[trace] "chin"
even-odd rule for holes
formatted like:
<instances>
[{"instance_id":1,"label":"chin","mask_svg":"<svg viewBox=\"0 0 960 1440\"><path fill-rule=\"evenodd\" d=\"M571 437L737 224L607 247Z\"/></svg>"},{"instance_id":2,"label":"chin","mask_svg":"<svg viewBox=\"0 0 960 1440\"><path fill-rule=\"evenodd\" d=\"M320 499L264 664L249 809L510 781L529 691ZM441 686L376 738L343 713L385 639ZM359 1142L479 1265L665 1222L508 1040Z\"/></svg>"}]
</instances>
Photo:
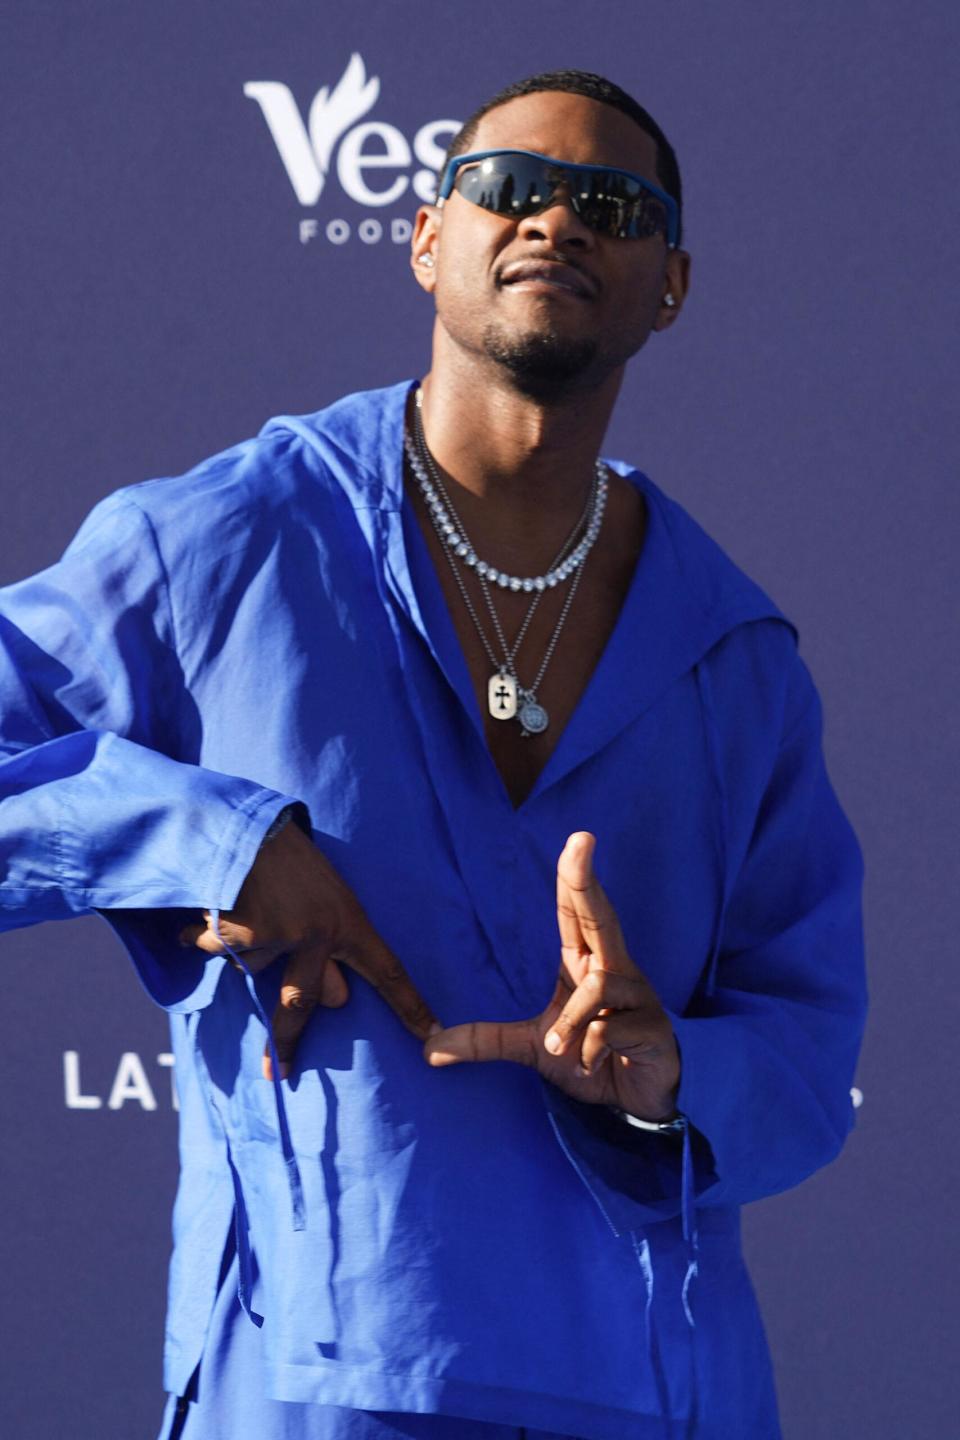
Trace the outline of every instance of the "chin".
<instances>
[{"instance_id":1,"label":"chin","mask_svg":"<svg viewBox=\"0 0 960 1440\"><path fill-rule=\"evenodd\" d=\"M598 346L594 339L565 337L543 330L507 335L501 330L490 327L484 337L484 349L488 358L509 373L516 387L523 392L538 398L590 384L596 384L602 377L597 374Z\"/></svg>"}]
</instances>

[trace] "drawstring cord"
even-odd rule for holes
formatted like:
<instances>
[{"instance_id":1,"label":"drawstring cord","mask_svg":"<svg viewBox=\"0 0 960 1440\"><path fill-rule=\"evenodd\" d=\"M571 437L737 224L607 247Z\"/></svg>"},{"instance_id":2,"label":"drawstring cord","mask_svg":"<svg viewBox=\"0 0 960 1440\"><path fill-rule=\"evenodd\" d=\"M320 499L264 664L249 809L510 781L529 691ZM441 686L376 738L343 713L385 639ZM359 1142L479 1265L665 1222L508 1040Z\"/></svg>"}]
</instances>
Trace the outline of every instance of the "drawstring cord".
<instances>
[{"instance_id":1,"label":"drawstring cord","mask_svg":"<svg viewBox=\"0 0 960 1440\"><path fill-rule=\"evenodd\" d=\"M684 1123L681 1168L681 1213L682 1233L686 1248L687 1264L681 1295L684 1314L689 1328L690 1390L690 1409L686 1427L686 1440L694 1440L698 1423L699 1405L699 1378L695 1346L696 1323L693 1312L691 1289L698 1272L698 1231L696 1221L695 1182L689 1124ZM651 1247L647 1238L629 1230L628 1236L646 1287L645 1320L647 1357L653 1375L662 1416L668 1426L668 1440L673 1440L674 1429L667 1378L659 1342L654 1305L654 1270ZM615 1238L620 1239L621 1233L590 1181L588 1174L565 1139L554 1115L548 1112L548 1118L558 1144L602 1215Z\"/></svg>"},{"instance_id":2,"label":"drawstring cord","mask_svg":"<svg viewBox=\"0 0 960 1440\"><path fill-rule=\"evenodd\" d=\"M697 1432L699 1404L699 1379L696 1352L696 1324L693 1312L691 1289L699 1271L699 1240L696 1220L695 1183L689 1123L683 1129L683 1144L681 1166L681 1208L683 1235L686 1247L687 1266L682 1289L682 1300L685 1317L689 1328L690 1391L690 1409L687 1425L687 1440L693 1440Z\"/></svg>"},{"instance_id":3,"label":"drawstring cord","mask_svg":"<svg viewBox=\"0 0 960 1440\"><path fill-rule=\"evenodd\" d=\"M724 920L730 896L729 833L726 790L723 777L720 738L716 722L711 683L706 664L701 659L694 667L708 763L714 794L714 840L719 870L719 900L703 985L703 994L710 997L715 991ZM683 1234L687 1255L687 1266L682 1293L683 1307L690 1333L691 1406L687 1430L688 1437L695 1437L698 1422L699 1384L695 1337L695 1324L691 1293L699 1268L699 1241L696 1222L695 1186L690 1128L687 1124L683 1136L681 1203Z\"/></svg>"},{"instance_id":4,"label":"drawstring cord","mask_svg":"<svg viewBox=\"0 0 960 1440\"><path fill-rule=\"evenodd\" d=\"M698 1256L699 1240L696 1220L695 1185L689 1124L685 1124L683 1131L683 1142L681 1166L681 1209L683 1236L687 1251L687 1268L682 1291L683 1306L688 1325L693 1329L695 1325L690 1298L691 1285L698 1273Z\"/></svg>"},{"instance_id":5,"label":"drawstring cord","mask_svg":"<svg viewBox=\"0 0 960 1440\"><path fill-rule=\"evenodd\" d=\"M280 1063L275 1046L270 1019L266 1015L255 987L254 976L238 953L225 940L220 929L220 911L213 908L210 912L212 927L224 950L244 975L246 986L256 1013L265 1027L271 1063L273 1092L282 1153L290 1193L293 1231L306 1230L306 1220L302 1181L292 1143L280 1076Z\"/></svg>"},{"instance_id":6,"label":"drawstring cord","mask_svg":"<svg viewBox=\"0 0 960 1440\"><path fill-rule=\"evenodd\" d=\"M687 1266L682 1289L682 1304L689 1331L690 1389L690 1407L685 1428L686 1440L694 1440L698 1425L699 1403L699 1378L696 1354L696 1324L693 1312L691 1290L692 1284L698 1273L698 1235L696 1223L694 1177L689 1125L685 1125L683 1133L681 1200L682 1227L687 1256ZM668 1440L672 1440L674 1432L667 1381L657 1332L654 1305L654 1273L651 1250L648 1239L630 1231L630 1237L646 1288L646 1326L648 1359L655 1380L661 1412L668 1425Z\"/></svg>"},{"instance_id":7,"label":"drawstring cord","mask_svg":"<svg viewBox=\"0 0 960 1440\"><path fill-rule=\"evenodd\" d=\"M647 1357L655 1381L661 1413L668 1426L668 1440L673 1440L673 1424L668 1385L657 1331L654 1307L654 1270L649 1242L646 1237L640 1237L634 1232L630 1232L631 1243L644 1280L646 1291L645 1313L646 1325Z\"/></svg>"}]
</instances>

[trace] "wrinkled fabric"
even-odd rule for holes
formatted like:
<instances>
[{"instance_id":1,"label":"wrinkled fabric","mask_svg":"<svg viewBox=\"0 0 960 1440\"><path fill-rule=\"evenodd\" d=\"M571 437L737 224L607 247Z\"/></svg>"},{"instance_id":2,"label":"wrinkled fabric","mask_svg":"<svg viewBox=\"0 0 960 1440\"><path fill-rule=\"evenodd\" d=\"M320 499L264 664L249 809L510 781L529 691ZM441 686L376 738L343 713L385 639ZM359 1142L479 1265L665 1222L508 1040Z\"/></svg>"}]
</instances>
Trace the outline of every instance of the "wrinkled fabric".
<instances>
[{"instance_id":1,"label":"wrinkled fabric","mask_svg":"<svg viewBox=\"0 0 960 1440\"><path fill-rule=\"evenodd\" d=\"M739 1205L794 1185L838 1154L852 1122L850 1089L864 1016L860 852L823 767L820 702L788 621L686 514L641 473L611 462L644 496L646 540L620 618L587 688L530 796L514 810L489 755L462 651L401 480L405 385L349 397L318 415L271 420L260 435L178 477L130 487L99 504L59 564L0 593L0 924L8 927L102 910L124 942L150 996L170 1012L181 1102L181 1159L166 1350L166 1388L178 1395L223 1333L215 1311L221 1260L232 1230L240 1299L263 1361L247 1384L271 1400L382 1412L436 1413L605 1440L762 1440L779 1435L769 1357L739 1245ZM679 1106L691 1122L686 1144L635 1130L610 1112L571 1101L528 1070L506 1064L434 1070L380 997L354 976L348 1005L312 1017L290 1082L274 1089L260 1077L265 1022L277 1001L279 966L252 979L176 944L177 931L196 908L229 909L272 819L292 801L442 1022L524 1018L543 1009L556 978L555 867L568 833L585 828L598 835L596 869L620 916L628 947L670 1011L683 1059Z\"/></svg>"},{"instance_id":2,"label":"wrinkled fabric","mask_svg":"<svg viewBox=\"0 0 960 1440\"><path fill-rule=\"evenodd\" d=\"M325 1405L272 1400L250 1379L260 1377L263 1361L261 1332L249 1324L237 1299L237 1267L235 1258L219 1293L200 1372L182 1401L170 1396L157 1440L310 1440L576 1440L560 1434L431 1414L372 1412Z\"/></svg>"}]
</instances>

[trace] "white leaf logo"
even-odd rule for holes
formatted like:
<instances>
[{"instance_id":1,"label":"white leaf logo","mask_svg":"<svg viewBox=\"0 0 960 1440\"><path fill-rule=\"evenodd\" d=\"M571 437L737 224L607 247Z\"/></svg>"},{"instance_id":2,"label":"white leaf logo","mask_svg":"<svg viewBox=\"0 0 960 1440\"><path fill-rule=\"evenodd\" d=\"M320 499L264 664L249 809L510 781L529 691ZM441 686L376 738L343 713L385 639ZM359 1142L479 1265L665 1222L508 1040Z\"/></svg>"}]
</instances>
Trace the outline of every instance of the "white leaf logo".
<instances>
[{"instance_id":1,"label":"white leaf logo","mask_svg":"<svg viewBox=\"0 0 960 1440\"><path fill-rule=\"evenodd\" d=\"M331 93L325 85L315 96L309 111L309 135L289 88L280 82L254 81L244 84L244 95L258 102L300 205L315 205L321 194L334 147L343 134L374 105L379 95L380 83L377 77L367 78L363 59L355 52Z\"/></svg>"},{"instance_id":2,"label":"white leaf logo","mask_svg":"<svg viewBox=\"0 0 960 1440\"><path fill-rule=\"evenodd\" d=\"M334 147L338 139L372 108L379 96L380 82L378 77L367 78L361 55L353 53L343 74L331 94L326 86L320 88L311 105L309 116L309 133L315 156L322 171L327 172Z\"/></svg>"}]
</instances>

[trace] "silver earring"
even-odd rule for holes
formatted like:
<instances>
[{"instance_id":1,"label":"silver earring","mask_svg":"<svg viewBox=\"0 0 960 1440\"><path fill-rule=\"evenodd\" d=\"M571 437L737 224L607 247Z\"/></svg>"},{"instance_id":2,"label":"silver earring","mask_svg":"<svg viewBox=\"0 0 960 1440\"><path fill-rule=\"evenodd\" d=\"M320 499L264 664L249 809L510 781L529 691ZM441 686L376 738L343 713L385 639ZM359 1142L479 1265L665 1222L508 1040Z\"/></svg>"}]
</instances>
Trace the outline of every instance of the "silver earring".
<instances>
[{"instance_id":1,"label":"silver earring","mask_svg":"<svg viewBox=\"0 0 960 1440\"><path fill-rule=\"evenodd\" d=\"M675 308L677 303L676 299L672 293L669 292L664 295L663 304L669 308Z\"/></svg>"},{"instance_id":2,"label":"silver earring","mask_svg":"<svg viewBox=\"0 0 960 1440\"><path fill-rule=\"evenodd\" d=\"M434 267L434 258L429 252L418 257L418 263L429 268Z\"/></svg>"}]
</instances>

